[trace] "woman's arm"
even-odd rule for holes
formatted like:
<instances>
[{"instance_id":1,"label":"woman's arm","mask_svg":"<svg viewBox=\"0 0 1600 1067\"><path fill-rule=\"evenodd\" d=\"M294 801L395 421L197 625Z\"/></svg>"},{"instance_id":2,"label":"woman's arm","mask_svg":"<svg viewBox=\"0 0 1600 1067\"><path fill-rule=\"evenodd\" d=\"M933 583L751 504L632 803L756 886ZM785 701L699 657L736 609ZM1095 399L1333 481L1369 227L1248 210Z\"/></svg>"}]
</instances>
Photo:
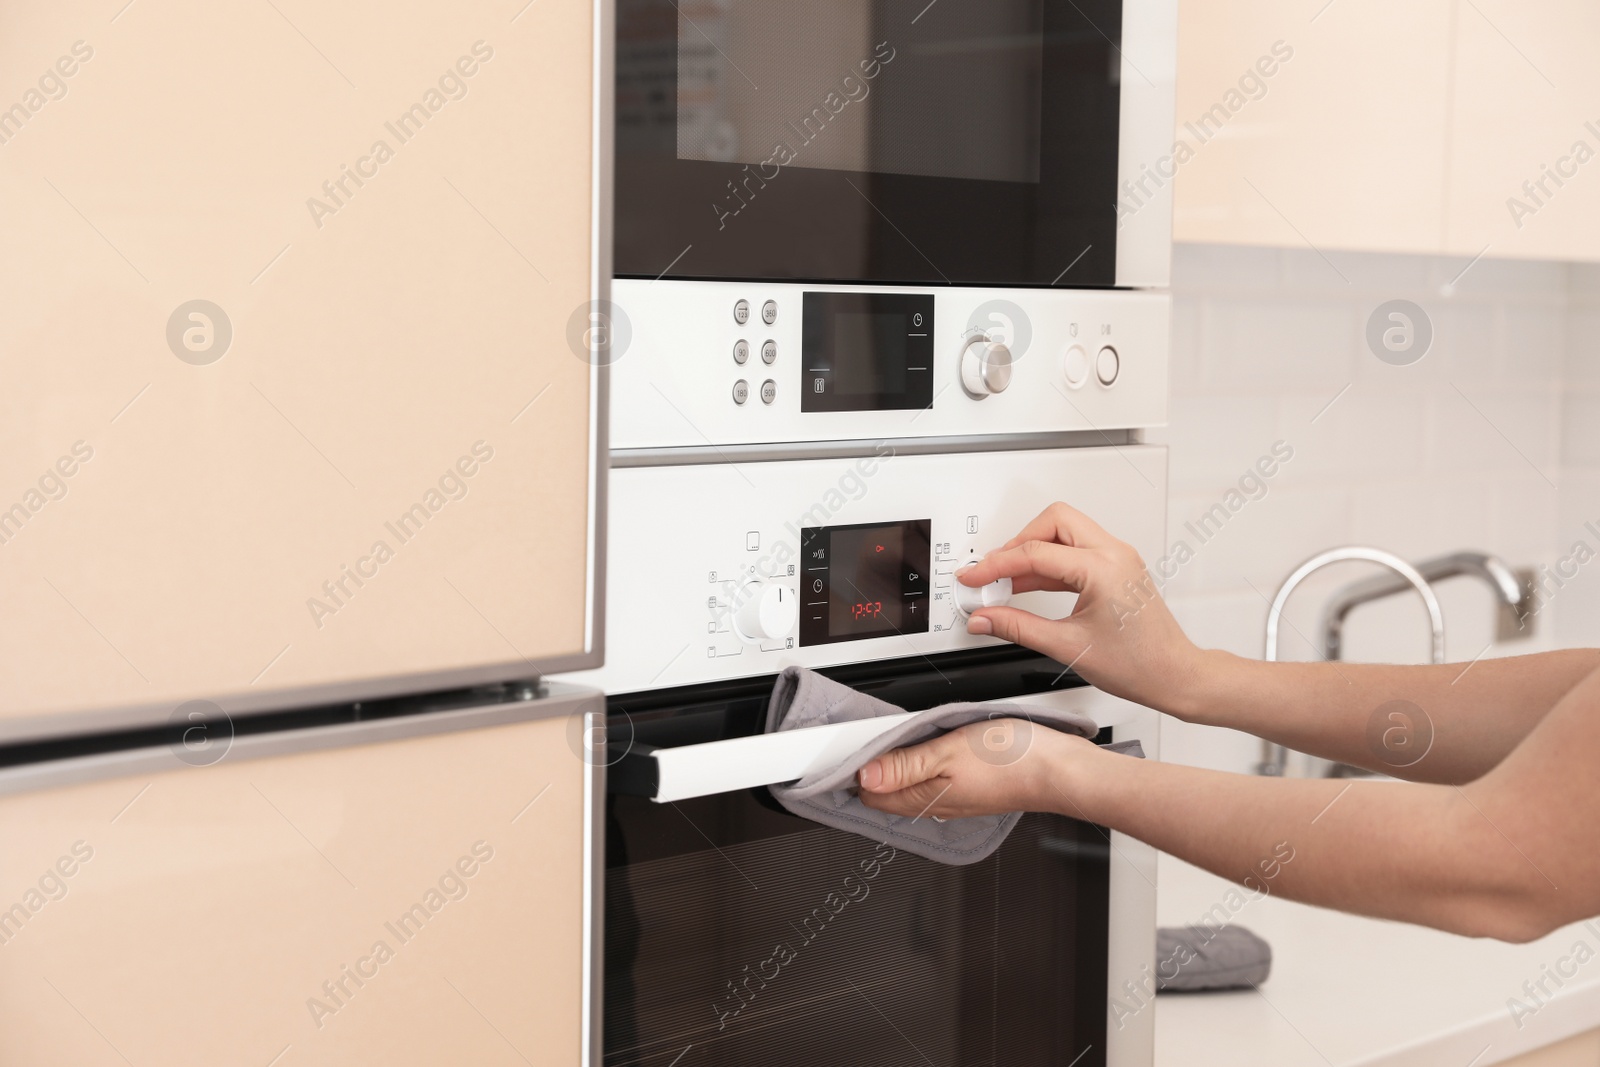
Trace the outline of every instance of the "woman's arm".
<instances>
[{"instance_id":1,"label":"woman's arm","mask_svg":"<svg viewBox=\"0 0 1600 1067\"><path fill-rule=\"evenodd\" d=\"M1578 650L1440 666L1357 665L1340 663L1270 664L1196 648L1176 623L1137 553L1070 506L1056 503L1008 543L956 577L973 587L1010 576L1017 592L1039 589L1075 591L1079 600L1068 618L1053 621L1014 607L981 609L969 621L969 631L993 634L1053 656L1102 689L1193 722L1240 729L1307 753L1419 781L1458 784L1476 779L1498 764L1578 682L1600 666L1600 653Z\"/></svg>"},{"instance_id":2,"label":"woman's arm","mask_svg":"<svg viewBox=\"0 0 1600 1067\"><path fill-rule=\"evenodd\" d=\"M1583 648L1476 662L1421 666L1330 663L1265 663L1218 652L1203 653L1197 684L1177 699L1185 721L1236 728L1301 751L1413 781L1459 784L1478 779L1504 759L1577 684L1600 667L1600 653Z\"/></svg>"},{"instance_id":3,"label":"woman's arm","mask_svg":"<svg viewBox=\"0 0 1600 1067\"><path fill-rule=\"evenodd\" d=\"M1418 923L1468 935L1523 942L1600 911L1600 850L1594 849L1594 828L1600 824L1600 792L1593 769L1600 761L1600 675L1591 675L1558 702L1518 748L1480 779L1467 786L1258 778L1133 759L1055 731L1007 726L1022 751L1001 766L994 760L996 723L976 724L918 746L889 753L862 768L861 797L870 806L909 816L957 817L1015 810L1047 810L1105 825L1258 891L1263 881L1290 899L1363 914Z\"/></svg>"}]
</instances>

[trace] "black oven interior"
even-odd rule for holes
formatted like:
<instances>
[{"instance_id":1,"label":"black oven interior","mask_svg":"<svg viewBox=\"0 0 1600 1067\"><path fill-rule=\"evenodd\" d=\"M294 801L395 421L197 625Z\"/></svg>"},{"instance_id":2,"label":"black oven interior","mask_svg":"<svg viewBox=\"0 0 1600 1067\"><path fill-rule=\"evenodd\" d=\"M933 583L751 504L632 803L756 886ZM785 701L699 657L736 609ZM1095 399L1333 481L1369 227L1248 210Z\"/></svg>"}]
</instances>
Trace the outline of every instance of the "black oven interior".
<instances>
[{"instance_id":1,"label":"black oven interior","mask_svg":"<svg viewBox=\"0 0 1600 1067\"><path fill-rule=\"evenodd\" d=\"M1101 828L1056 816L1028 814L994 856L969 867L948 867L789 815L759 789L668 804L614 792L607 801L604 939L604 1061L605 1065L904 1065L1099 1064L1105 1056L1109 847ZM1022 650L1000 649L829 670L907 708L1081 684L1057 664ZM674 746L759 732L771 679L751 679L696 690L611 698L612 741Z\"/></svg>"}]
</instances>

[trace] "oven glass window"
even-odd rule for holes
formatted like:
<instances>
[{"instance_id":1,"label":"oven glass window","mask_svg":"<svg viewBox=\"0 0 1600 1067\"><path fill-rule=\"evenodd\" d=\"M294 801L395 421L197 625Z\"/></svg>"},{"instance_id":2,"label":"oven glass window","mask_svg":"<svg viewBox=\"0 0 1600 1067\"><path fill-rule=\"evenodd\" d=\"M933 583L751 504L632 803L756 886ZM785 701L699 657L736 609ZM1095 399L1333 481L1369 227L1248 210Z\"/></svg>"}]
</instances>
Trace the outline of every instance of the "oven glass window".
<instances>
[{"instance_id":1,"label":"oven glass window","mask_svg":"<svg viewBox=\"0 0 1600 1067\"><path fill-rule=\"evenodd\" d=\"M677 5L677 157L684 160L1031 183L1039 181L1040 100L1044 26L1042 0L990 0L952 3L948 11L925 10L926 0L874 4L853 0L800 4L794 0L705 0ZM917 29L914 37L895 35L888 28L900 22Z\"/></svg>"},{"instance_id":2,"label":"oven glass window","mask_svg":"<svg viewBox=\"0 0 1600 1067\"><path fill-rule=\"evenodd\" d=\"M927 632L929 603L928 563L930 559L929 520L915 520L892 523L803 528L800 536L804 567L800 641L801 646L899 634Z\"/></svg>"},{"instance_id":3,"label":"oven glass window","mask_svg":"<svg viewBox=\"0 0 1600 1067\"><path fill-rule=\"evenodd\" d=\"M1106 1061L1108 845L1100 829L1055 815L1026 814L997 853L970 867L945 866L788 815L763 794L750 791L663 805L638 797L611 796L608 809L605 935L604 1062L608 1067L811 1067L856 1064L1008 1067L1021 1064L1103 1065Z\"/></svg>"}]
</instances>

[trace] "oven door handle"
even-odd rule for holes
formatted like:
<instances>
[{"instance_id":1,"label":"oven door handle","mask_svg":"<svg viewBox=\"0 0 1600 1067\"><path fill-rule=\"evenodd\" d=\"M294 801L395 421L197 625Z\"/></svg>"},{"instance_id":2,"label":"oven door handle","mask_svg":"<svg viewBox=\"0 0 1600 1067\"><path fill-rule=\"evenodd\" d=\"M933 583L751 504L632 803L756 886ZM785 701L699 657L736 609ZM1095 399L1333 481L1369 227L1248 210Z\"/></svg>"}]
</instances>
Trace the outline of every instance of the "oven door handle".
<instances>
[{"instance_id":1,"label":"oven door handle","mask_svg":"<svg viewBox=\"0 0 1600 1067\"><path fill-rule=\"evenodd\" d=\"M834 767L884 732L913 717L910 712L683 746L658 748L637 743L619 757L614 755L608 786L611 792L645 796L662 803L797 781L810 774ZM1147 711L1144 707L1089 687L1044 694L1051 706L1084 713L1103 727L1120 725Z\"/></svg>"}]
</instances>

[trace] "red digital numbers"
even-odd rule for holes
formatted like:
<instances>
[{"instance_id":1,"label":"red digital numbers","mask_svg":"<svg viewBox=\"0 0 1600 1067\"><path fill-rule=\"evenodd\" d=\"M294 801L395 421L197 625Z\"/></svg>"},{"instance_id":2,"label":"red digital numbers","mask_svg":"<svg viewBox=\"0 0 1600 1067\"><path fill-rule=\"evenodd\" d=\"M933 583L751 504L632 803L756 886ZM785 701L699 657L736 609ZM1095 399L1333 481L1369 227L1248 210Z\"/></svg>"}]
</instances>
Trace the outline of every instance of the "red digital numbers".
<instances>
[{"instance_id":1,"label":"red digital numbers","mask_svg":"<svg viewBox=\"0 0 1600 1067\"><path fill-rule=\"evenodd\" d=\"M858 620L865 618L873 618L882 615L882 602L877 600L872 602L857 602L853 607L854 618Z\"/></svg>"}]
</instances>

